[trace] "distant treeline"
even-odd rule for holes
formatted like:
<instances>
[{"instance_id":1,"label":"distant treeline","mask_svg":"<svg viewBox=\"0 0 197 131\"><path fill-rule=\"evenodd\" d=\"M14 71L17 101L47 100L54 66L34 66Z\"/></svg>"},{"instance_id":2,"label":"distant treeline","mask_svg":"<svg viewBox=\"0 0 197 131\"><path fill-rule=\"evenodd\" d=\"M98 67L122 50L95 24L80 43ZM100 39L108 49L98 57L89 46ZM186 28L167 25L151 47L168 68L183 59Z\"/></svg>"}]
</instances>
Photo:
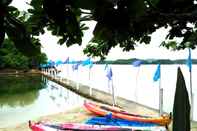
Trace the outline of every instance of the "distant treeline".
<instances>
[{"instance_id":1,"label":"distant treeline","mask_svg":"<svg viewBox=\"0 0 197 131\"><path fill-rule=\"evenodd\" d=\"M188 60L184 59L171 60L169 59L147 59L143 60L145 59L139 59L134 58L130 59L124 59L112 60L98 61L95 63L100 64L133 64L131 63L137 60L141 60L142 62L142 64L159 64L157 63L164 64L186 64L186 61ZM197 64L197 59L192 59L192 63L195 64Z\"/></svg>"}]
</instances>

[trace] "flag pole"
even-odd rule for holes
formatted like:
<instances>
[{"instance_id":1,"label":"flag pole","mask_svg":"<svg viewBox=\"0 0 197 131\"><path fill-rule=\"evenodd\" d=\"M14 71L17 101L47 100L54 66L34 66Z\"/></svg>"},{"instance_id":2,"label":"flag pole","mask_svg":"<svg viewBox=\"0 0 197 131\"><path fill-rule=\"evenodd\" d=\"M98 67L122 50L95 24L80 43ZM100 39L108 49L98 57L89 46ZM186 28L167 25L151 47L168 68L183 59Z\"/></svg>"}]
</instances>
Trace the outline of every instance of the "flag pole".
<instances>
[{"instance_id":1,"label":"flag pole","mask_svg":"<svg viewBox=\"0 0 197 131\"><path fill-rule=\"evenodd\" d=\"M140 66L137 71L136 80L136 84L135 95L136 99L135 97L136 100L134 101L138 102L137 98L138 100L138 79L140 70Z\"/></svg>"},{"instance_id":2,"label":"flag pole","mask_svg":"<svg viewBox=\"0 0 197 131\"><path fill-rule=\"evenodd\" d=\"M191 120L193 120L193 98L192 85L192 71L190 69L190 91L191 105Z\"/></svg>"},{"instance_id":3,"label":"flag pole","mask_svg":"<svg viewBox=\"0 0 197 131\"><path fill-rule=\"evenodd\" d=\"M136 81L135 94L134 93L135 97L135 101L137 102L138 101L137 98L138 100L137 96L138 90L137 91L138 87L138 79L140 68L140 66L143 62L140 60L134 60L136 61L132 61L132 65L135 67L139 67L137 71L136 77Z\"/></svg>"},{"instance_id":4,"label":"flag pole","mask_svg":"<svg viewBox=\"0 0 197 131\"><path fill-rule=\"evenodd\" d=\"M91 97L92 95L92 87L90 86L92 86L91 83L90 77L91 75L91 68L89 68L89 77L88 75L89 83L89 93Z\"/></svg>"},{"instance_id":5,"label":"flag pole","mask_svg":"<svg viewBox=\"0 0 197 131\"><path fill-rule=\"evenodd\" d=\"M158 64L156 71L153 78L154 81L158 81L159 79L159 93L158 91L159 95L159 115L160 117L163 113L163 88L161 86L161 66L162 65Z\"/></svg>"},{"instance_id":6,"label":"flag pole","mask_svg":"<svg viewBox=\"0 0 197 131\"><path fill-rule=\"evenodd\" d=\"M113 106L115 106L116 105L115 96L113 83L113 79L111 79L111 84L112 90L112 94Z\"/></svg>"},{"instance_id":7,"label":"flag pole","mask_svg":"<svg viewBox=\"0 0 197 131\"><path fill-rule=\"evenodd\" d=\"M66 64L67 68L67 79L66 77L67 81L67 84L69 84L69 63Z\"/></svg>"},{"instance_id":8,"label":"flag pole","mask_svg":"<svg viewBox=\"0 0 197 131\"><path fill-rule=\"evenodd\" d=\"M160 76L159 85L159 115L160 117L163 113L163 88L161 88L161 78Z\"/></svg>"},{"instance_id":9,"label":"flag pole","mask_svg":"<svg viewBox=\"0 0 197 131\"><path fill-rule=\"evenodd\" d=\"M111 90L110 87L111 89L110 84L110 80L108 78L108 90L109 94L111 94Z\"/></svg>"},{"instance_id":10,"label":"flag pole","mask_svg":"<svg viewBox=\"0 0 197 131\"><path fill-rule=\"evenodd\" d=\"M108 79L108 86L110 89L110 80L111 82L111 87L112 93L111 91L112 96L113 106L117 105L116 104L114 90L113 81L112 77L113 75L111 67L110 66L107 70L107 75L106 75Z\"/></svg>"},{"instance_id":11,"label":"flag pole","mask_svg":"<svg viewBox=\"0 0 197 131\"><path fill-rule=\"evenodd\" d=\"M78 71L78 69L76 73L75 72L76 76L77 82L76 80L77 84L77 90L79 90L79 80L78 73L79 75Z\"/></svg>"},{"instance_id":12,"label":"flag pole","mask_svg":"<svg viewBox=\"0 0 197 131\"><path fill-rule=\"evenodd\" d=\"M189 55L187 60L187 64L189 68L190 78L190 98L191 110L190 119L193 120L193 98L192 85L192 63L191 54L191 50L189 47Z\"/></svg>"}]
</instances>

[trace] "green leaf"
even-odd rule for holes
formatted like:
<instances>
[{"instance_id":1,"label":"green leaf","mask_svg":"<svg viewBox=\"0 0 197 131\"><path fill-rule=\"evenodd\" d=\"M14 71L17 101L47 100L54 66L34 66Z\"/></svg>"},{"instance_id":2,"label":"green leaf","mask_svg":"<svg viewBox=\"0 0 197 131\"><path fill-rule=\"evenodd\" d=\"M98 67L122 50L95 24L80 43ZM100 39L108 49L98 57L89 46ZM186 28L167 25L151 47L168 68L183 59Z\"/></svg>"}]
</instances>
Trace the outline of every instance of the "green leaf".
<instances>
[{"instance_id":1,"label":"green leaf","mask_svg":"<svg viewBox=\"0 0 197 131\"><path fill-rule=\"evenodd\" d=\"M5 31L2 27L0 33L0 48L4 40L5 36Z\"/></svg>"},{"instance_id":2,"label":"green leaf","mask_svg":"<svg viewBox=\"0 0 197 131\"><path fill-rule=\"evenodd\" d=\"M81 30L88 30L90 28L84 24L81 24L80 27Z\"/></svg>"},{"instance_id":3,"label":"green leaf","mask_svg":"<svg viewBox=\"0 0 197 131\"><path fill-rule=\"evenodd\" d=\"M111 30L107 28L104 24L98 22L96 25L96 27L95 27L93 32L94 36L96 39L105 40L109 40L113 38L112 35L113 35Z\"/></svg>"},{"instance_id":4,"label":"green leaf","mask_svg":"<svg viewBox=\"0 0 197 131\"><path fill-rule=\"evenodd\" d=\"M128 9L130 16L138 17L143 15L145 12L145 7L146 9L145 5L144 0L128 0L127 7L128 5Z\"/></svg>"},{"instance_id":5,"label":"green leaf","mask_svg":"<svg viewBox=\"0 0 197 131\"><path fill-rule=\"evenodd\" d=\"M140 41L140 43L144 43L143 42L146 44L149 44L151 40L151 37L146 35L143 37L142 38Z\"/></svg>"},{"instance_id":6,"label":"green leaf","mask_svg":"<svg viewBox=\"0 0 197 131\"><path fill-rule=\"evenodd\" d=\"M66 39L62 38L63 39L59 39L58 43L61 45L63 45L66 41Z\"/></svg>"},{"instance_id":7,"label":"green leaf","mask_svg":"<svg viewBox=\"0 0 197 131\"><path fill-rule=\"evenodd\" d=\"M156 7L157 5L160 0L148 0L151 4L152 6Z\"/></svg>"},{"instance_id":8,"label":"green leaf","mask_svg":"<svg viewBox=\"0 0 197 131\"><path fill-rule=\"evenodd\" d=\"M5 18L7 18L7 25L5 29L6 29L6 32L8 36L14 43L17 49L23 53L24 54L28 56L33 56L37 54L38 53L40 53L40 47L33 44L31 40L30 35L26 30L25 26L19 21L16 19L10 16Z\"/></svg>"},{"instance_id":9,"label":"green leaf","mask_svg":"<svg viewBox=\"0 0 197 131\"><path fill-rule=\"evenodd\" d=\"M0 48L4 40L5 36L5 30L3 25L4 23L4 17L2 16L0 16Z\"/></svg>"},{"instance_id":10,"label":"green leaf","mask_svg":"<svg viewBox=\"0 0 197 131\"><path fill-rule=\"evenodd\" d=\"M9 13L10 14L15 17L18 17L20 15L20 11L16 8L12 6L8 6L7 10Z\"/></svg>"},{"instance_id":11,"label":"green leaf","mask_svg":"<svg viewBox=\"0 0 197 131\"><path fill-rule=\"evenodd\" d=\"M18 9L16 7L12 6L8 6L7 9L7 11L18 11Z\"/></svg>"},{"instance_id":12,"label":"green leaf","mask_svg":"<svg viewBox=\"0 0 197 131\"><path fill-rule=\"evenodd\" d=\"M98 0L74 0L73 2L73 6L79 8L90 10L92 10L96 8L97 6Z\"/></svg>"},{"instance_id":13,"label":"green leaf","mask_svg":"<svg viewBox=\"0 0 197 131\"><path fill-rule=\"evenodd\" d=\"M0 3L0 5L8 6L12 1L13 0L1 0Z\"/></svg>"},{"instance_id":14,"label":"green leaf","mask_svg":"<svg viewBox=\"0 0 197 131\"><path fill-rule=\"evenodd\" d=\"M86 26L82 27L80 27L82 31L83 30L88 30L90 28Z\"/></svg>"},{"instance_id":15,"label":"green leaf","mask_svg":"<svg viewBox=\"0 0 197 131\"><path fill-rule=\"evenodd\" d=\"M31 0L31 1L30 5L34 8L37 9L37 10L42 8L43 0Z\"/></svg>"}]
</instances>

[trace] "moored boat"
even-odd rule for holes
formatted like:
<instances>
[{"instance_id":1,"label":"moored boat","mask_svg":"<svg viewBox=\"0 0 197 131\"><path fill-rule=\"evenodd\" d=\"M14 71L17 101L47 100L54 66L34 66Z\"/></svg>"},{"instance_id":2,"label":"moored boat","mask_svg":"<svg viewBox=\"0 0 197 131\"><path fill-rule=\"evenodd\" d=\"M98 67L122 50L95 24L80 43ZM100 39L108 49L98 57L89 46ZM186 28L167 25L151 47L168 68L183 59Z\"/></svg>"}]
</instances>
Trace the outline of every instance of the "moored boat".
<instances>
[{"instance_id":1,"label":"moored boat","mask_svg":"<svg viewBox=\"0 0 197 131\"><path fill-rule=\"evenodd\" d=\"M119 118L131 121L136 121L143 122L154 123L158 124L162 126L167 126L169 125L171 121L171 117L168 115L163 115L160 117L156 117L146 116L135 114L130 113L119 108L106 105L102 105L91 102L84 102L84 106L87 110L96 115L101 116L105 116L110 113L112 113L112 117L115 118Z\"/></svg>"},{"instance_id":2,"label":"moored boat","mask_svg":"<svg viewBox=\"0 0 197 131\"><path fill-rule=\"evenodd\" d=\"M33 124L30 120L29 122L29 126L32 131L142 131L146 130L151 131L166 131L166 129L165 128L157 127L137 127L123 126L119 126L101 125L92 125L80 123L71 123L55 124L42 122L34 123Z\"/></svg>"},{"instance_id":3,"label":"moored boat","mask_svg":"<svg viewBox=\"0 0 197 131\"><path fill-rule=\"evenodd\" d=\"M119 126L123 126L138 127L153 127L157 126L157 127L160 125L153 123L143 122L135 121L131 121L123 119L117 118L112 118L112 114L111 113L106 116L102 117L97 117L99 116L89 118L85 123L87 124L98 125L106 125Z\"/></svg>"}]
</instances>

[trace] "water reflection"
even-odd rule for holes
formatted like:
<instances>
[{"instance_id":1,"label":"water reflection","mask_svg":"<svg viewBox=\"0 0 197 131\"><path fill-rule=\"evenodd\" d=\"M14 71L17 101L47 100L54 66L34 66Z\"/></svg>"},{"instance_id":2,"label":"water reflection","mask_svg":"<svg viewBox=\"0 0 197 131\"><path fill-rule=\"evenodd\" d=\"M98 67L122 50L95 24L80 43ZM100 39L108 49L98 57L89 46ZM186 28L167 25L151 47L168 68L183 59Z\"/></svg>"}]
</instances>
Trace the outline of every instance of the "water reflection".
<instances>
[{"instance_id":1,"label":"water reflection","mask_svg":"<svg viewBox=\"0 0 197 131\"><path fill-rule=\"evenodd\" d=\"M33 103L38 97L39 93L38 95L38 91L32 90L34 91L23 93L22 95L20 94L14 94L10 96L9 94L7 95L0 96L0 107L7 106L14 107L18 106L22 107Z\"/></svg>"},{"instance_id":2,"label":"water reflection","mask_svg":"<svg viewBox=\"0 0 197 131\"><path fill-rule=\"evenodd\" d=\"M0 127L3 127L14 126L21 123L26 122L29 120L38 118L38 117L64 111L83 104L83 98L78 95L55 83L42 76L0 76Z\"/></svg>"},{"instance_id":3,"label":"water reflection","mask_svg":"<svg viewBox=\"0 0 197 131\"><path fill-rule=\"evenodd\" d=\"M49 98L59 107L61 107L61 103L65 103L69 101L69 92L70 94L72 93L68 90L63 88L57 84L50 81L48 86Z\"/></svg>"},{"instance_id":4,"label":"water reflection","mask_svg":"<svg viewBox=\"0 0 197 131\"><path fill-rule=\"evenodd\" d=\"M9 106L13 107L18 106L23 106L31 104L38 98L39 94L39 89L47 88L46 87L46 85L42 80L40 76L31 75L25 76L27 75L10 75L8 76L0 76L0 86L1 84L0 91L0 107L5 106Z\"/></svg>"}]
</instances>

